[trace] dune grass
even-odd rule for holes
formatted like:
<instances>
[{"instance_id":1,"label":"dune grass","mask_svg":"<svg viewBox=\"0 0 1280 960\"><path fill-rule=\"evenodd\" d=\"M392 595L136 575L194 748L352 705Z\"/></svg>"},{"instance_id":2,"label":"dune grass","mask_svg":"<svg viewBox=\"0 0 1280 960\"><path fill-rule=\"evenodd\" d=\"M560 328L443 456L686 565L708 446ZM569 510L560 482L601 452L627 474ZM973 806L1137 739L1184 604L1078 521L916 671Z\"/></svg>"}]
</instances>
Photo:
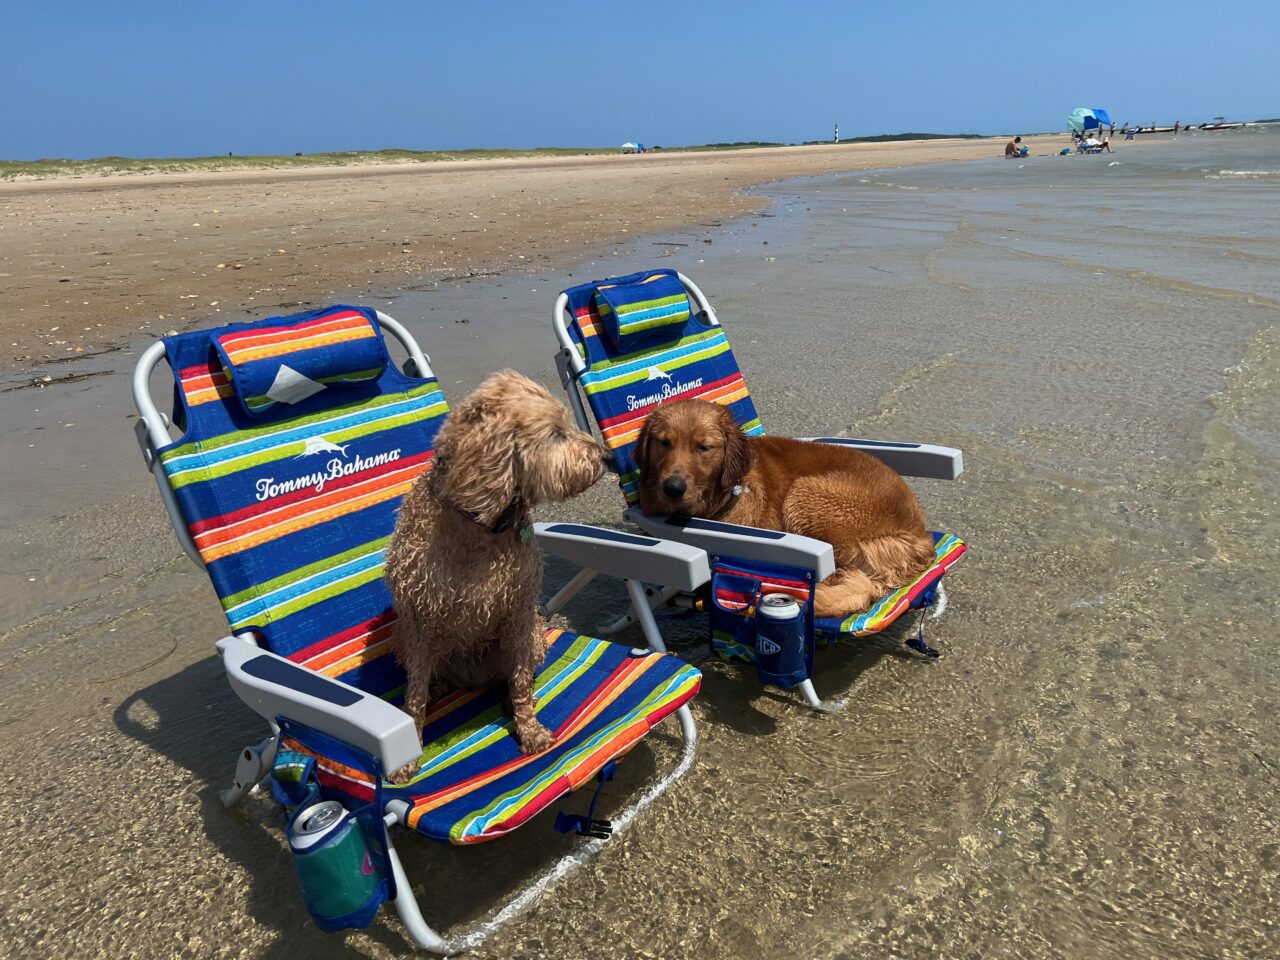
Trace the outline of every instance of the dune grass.
<instances>
[{"instance_id":1,"label":"dune grass","mask_svg":"<svg viewBox=\"0 0 1280 960\"><path fill-rule=\"evenodd\" d=\"M420 151L404 149L329 152L294 155L224 155L200 157L142 158L111 156L88 159L42 159L26 161L0 160L0 179L37 178L76 176L107 176L117 174L142 174L250 169L291 169L322 166L338 166L400 162L432 162L472 159L495 159L545 156L552 157L619 153L616 148L549 147L528 149L470 149L447 151Z\"/></svg>"},{"instance_id":2,"label":"dune grass","mask_svg":"<svg viewBox=\"0 0 1280 960\"><path fill-rule=\"evenodd\" d=\"M427 151L396 149L326 152L291 155L225 155L198 157L144 158L113 156L85 159L0 160L0 181L13 180L108 176L122 174L147 174L237 170L280 169L410 162L426 163L475 159L616 155L621 152L619 147L541 147L528 149L474 149ZM786 146L787 144L759 141L745 141L672 147L650 146L650 152L684 151L725 151ZM883 140L938 138L951 135L927 134L900 134L848 139L847 143ZM826 141L811 141L812 145Z\"/></svg>"}]
</instances>

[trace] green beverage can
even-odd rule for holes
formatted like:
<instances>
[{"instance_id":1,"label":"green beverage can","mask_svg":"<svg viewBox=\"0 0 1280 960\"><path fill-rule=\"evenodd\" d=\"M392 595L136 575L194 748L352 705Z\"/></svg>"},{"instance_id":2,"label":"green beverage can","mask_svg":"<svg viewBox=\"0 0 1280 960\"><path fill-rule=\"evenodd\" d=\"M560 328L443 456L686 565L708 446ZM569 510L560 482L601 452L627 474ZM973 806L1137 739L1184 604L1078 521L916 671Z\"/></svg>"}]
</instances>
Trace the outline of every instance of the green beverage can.
<instances>
[{"instance_id":1,"label":"green beverage can","mask_svg":"<svg viewBox=\"0 0 1280 960\"><path fill-rule=\"evenodd\" d=\"M295 819L289 842L294 858L298 879L308 910L319 920L331 920L354 913L369 904L381 881L359 823L338 801L326 801L304 809Z\"/></svg>"}]
</instances>

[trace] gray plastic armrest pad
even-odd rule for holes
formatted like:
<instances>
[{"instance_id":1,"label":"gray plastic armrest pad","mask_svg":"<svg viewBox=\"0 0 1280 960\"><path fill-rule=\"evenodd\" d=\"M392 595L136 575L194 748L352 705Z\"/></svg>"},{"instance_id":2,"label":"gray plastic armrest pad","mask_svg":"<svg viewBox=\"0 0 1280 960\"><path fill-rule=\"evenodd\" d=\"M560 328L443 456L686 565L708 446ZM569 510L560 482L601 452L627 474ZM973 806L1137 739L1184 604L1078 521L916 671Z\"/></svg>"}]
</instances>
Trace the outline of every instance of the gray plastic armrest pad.
<instances>
[{"instance_id":1,"label":"gray plastic armrest pad","mask_svg":"<svg viewBox=\"0 0 1280 960\"><path fill-rule=\"evenodd\" d=\"M963 471L963 455L960 449L931 444L881 441L851 438L829 437L802 438L810 442L843 446L859 449L878 458L903 476L950 480L958 478Z\"/></svg>"},{"instance_id":2,"label":"gray plastic armrest pad","mask_svg":"<svg viewBox=\"0 0 1280 960\"><path fill-rule=\"evenodd\" d=\"M703 519L654 517L645 515L637 508L630 508L625 516L650 534L697 547L711 554L782 564L812 570L820 582L835 571L833 547L828 543L809 537Z\"/></svg>"},{"instance_id":3,"label":"gray plastic armrest pad","mask_svg":"<svg viewBox=\"0 0 1280 960\"><path fill-rule=\"evenodd\" d=\"M387 775L421 755L422 746L412 717L388 702L303 667L238 637L230 636L217 642L232 689L253 710L269 720L282 716L318 730L378 757Z\"/></svg>"},{"instance_id":4,"label":"gray plastic armrest pad","mask_svg":"<svg viewBox=\"0 0 1280 960\"><path fill-rule=\"evenodd\" d=\"M600 573L625 579L660 584L685 590L695 590L710 579L709 565L705 551L693 545L581 524L565 523L534 523L538 545L549 552Z\"/></svg>"}]
</instances>

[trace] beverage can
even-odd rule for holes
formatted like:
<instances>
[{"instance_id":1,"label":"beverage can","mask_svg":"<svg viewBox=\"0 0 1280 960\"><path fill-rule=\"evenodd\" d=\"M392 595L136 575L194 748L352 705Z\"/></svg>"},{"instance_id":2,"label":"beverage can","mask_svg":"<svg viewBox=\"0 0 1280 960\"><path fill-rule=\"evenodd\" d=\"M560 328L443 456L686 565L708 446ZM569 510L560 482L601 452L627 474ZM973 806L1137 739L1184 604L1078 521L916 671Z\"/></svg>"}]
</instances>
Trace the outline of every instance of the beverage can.
<instances>
[{"instance_id":1,"label":"beverage can","mask_svg":"<svg viewBox=\"0 0 1280 960\"><path fill-rule=\"evenodd\" d=\"M790 594L772 593L762 596L757 608L755 652L757 674L762 682L788 688L804 680L808 675L808 665L806 657L806 626L802 617L800 604Z\"/></svg>"},{"instance_id":2,"label":"beverage can","mask_svg":"<svg viewBox=\"0 0 1280 960\"><path fill-rule=\"evenodd\" d=\"M789 620L799 615L800 610L798 602L789 594L779 593L766 594L761 600L757 612L761 616L776 620Z\"/></svg>"},{"instance_id":3,"label":"beverage can","mask_svg":"<svg viewBox=\"0 0 1280 960\"><path fill-rule=\"evenodd\" d=\"M324 801L303 810L294 820L293 834L290 839L291 846L296 850L306 849L319 843L329 834L339 828L348 813L339 801Z\"/></svg>"},{"instance_id":4,"label":"beverage can","mask_svg":"<svg viewBox=\"0 0 1280 960\"><path fill-rule=\"evenodd\" d=\"M377 892L381 878L371 856L371 851L358 821L338 801L326 801L304 809L294 820L289 842L304 899L312 915L322 920L346 916L363 908Z\"/></svg>"}]
</instances>

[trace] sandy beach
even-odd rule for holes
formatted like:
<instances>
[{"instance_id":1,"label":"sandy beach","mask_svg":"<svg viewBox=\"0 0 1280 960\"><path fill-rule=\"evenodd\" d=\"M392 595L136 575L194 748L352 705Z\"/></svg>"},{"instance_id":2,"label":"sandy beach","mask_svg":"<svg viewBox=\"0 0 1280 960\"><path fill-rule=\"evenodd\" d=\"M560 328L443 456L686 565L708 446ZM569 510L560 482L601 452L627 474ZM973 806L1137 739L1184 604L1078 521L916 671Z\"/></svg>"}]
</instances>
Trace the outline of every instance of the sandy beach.
<instances>
[{"instance_id":1,"label":"sandy beach","mask_svg":"<svg viewBox=\"0 0 1280 960\"><path fill-rule=\"evenodd\" d=\"M567 262L602 244L642 234L702 224L707 226L762 207L763 200L741 195L740 188L787 177L999 155L1003 140L981 139L747 149L728 151L389 164L276 170L65 178L0 182L0 369L62 361L233 310L284 311L315 298L338 298L370 285L481 274ZM1032 152L1050 150L1062 137L1028 139Z\"/></svg>"},{"instance_id":2,"label":"sandy beach","mask_svg":"<svg viewBox=\"0 0 1280 960\"><path fill-rule=\"evenodd\" d=\"M207 577L181 553L134 441L128 374L156 333L341 298L378 305L406 324L430 355L450 400L499 367L513 367L558 391L548 312L560 288L657 264L684 270L713 299L770 433L927 441L962 447L967 471L957 482L912 481L933 528L964 536L971 551L950 574L946 615L925 625L943 660L929 665L901 648L914 623L820 652L815 685L847 710L820 717L738 667L707 658L704 623L664 617L666 642L704 670L696 767L598 856L472 956L488 958L1015 958L1019 960L1262 960L1276 956L1280 758L1276 581L1280 579L1280 310L1277 133L1126 144L1114 156L999 160L1000 140L402 168L0 184L3 324L0 419L7 496L0 498L0 735L6 786L0 798L0 957L386 958L413 955L395 913L387 907L368 930L333 937L317 931L299 899L277 806L258 795L230 814L218 802L239 750L265 728L231 693L212 645L227 629ZM509 838L467 849L396 839L429 920L456 931L474 923L573 842L537 821ZM600 810L607 817L674 759L677 738L662 728L627 757ZM619 526L622 498L609 478L544 518ZM596 583L567 609L565 622L585 632L617 614L626 597L616 584ZM574 570L550 560L547 587L559 587ZM1066 138L1046 138L1030 151L1048 155Z\"/></svg>"}]
</instances>

